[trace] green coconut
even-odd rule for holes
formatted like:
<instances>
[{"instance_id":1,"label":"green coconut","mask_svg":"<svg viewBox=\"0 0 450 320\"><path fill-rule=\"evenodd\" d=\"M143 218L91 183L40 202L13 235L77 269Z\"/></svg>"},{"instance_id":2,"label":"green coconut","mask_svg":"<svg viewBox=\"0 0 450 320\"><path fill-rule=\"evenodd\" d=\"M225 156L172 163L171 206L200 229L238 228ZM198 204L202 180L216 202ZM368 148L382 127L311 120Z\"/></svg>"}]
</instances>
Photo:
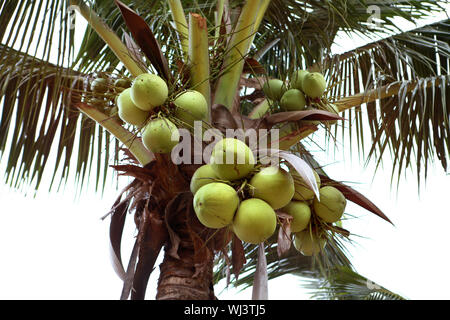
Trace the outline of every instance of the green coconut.
<instances>
[{"instance_id":1,"label":"green coconut","mask_svg":"<svg viewBox=\"0 0 450 320\"><path fill-rule=\"evenodd\" d=\"M295 191L293 178L288 172L281 168L277 167L266 167L254 175L250 181L251 187L252 185L253 197L261 199L267 202L274 209L278 209L287 205L292 199Z\"/></svg>"},{"instance_id":2,"label":"green coconut","mask_svg":"<svg viewBox=\"0 0 450 320\"><path fill-rule=\"evenodd\" d=\"M211 155L210 164L215 173L221 179L230 181L240 179L245 177L253 170L255 163L254 155L248 146L243 142L237 139L231 138L226 138L219 141L214 147Z\"/></svg>"},{"instance_id":3,"label":"green coconut","mask_svg":"<svg viewBox=\"0 0 450 320\"><path fill-rule=\"evenodd\" d=\"M89 100L89 104L100 109L102 109L106 107L106 101L104 99L100 98L95 98L95 97Z\"/></svg>"},{"instance_id":4,"label":"green coconut","mask_svg":"<svg viewBox=\"0 0 450 320\"><path fill-rule=\"evenodd\" d=\"M280 102L281 108L287 111L300 111L305 110L306 106L306 100L304 95L300 90L296 89L291 89L287 91L283 94L283 95Z\"/></svg>"},{"instance_id":5,"label":"green coconut","mask_svg":"<svg viewBox=\"0 0 450 320\"><path fill-rule=\"evenodd\" d=\"M310 73L304 76L303 83L302 81L303 88L303 92L308 96L312 98L317 98L321 97L324 93L326 88L326 82L324 77L321 73L315 72L314 73Z\"/></svg>"},{"instance_id":6,"label":"green coconut","mask_svg":"<svg viewBox=\"0 0 450 320\"><path fill-rule=\"evenodd\" d=\"M253 244L258 244L268 239L275 231L277 222L276 213L270 205L261 199L252 198L243 201L240 205L234 217L232 230L240 240Z\"/></svg>"},{"instance_id":7,"label":"green coconut","mask_svg":"<svg viewBox=\"0 0 450 320\"><path fill-rule=\"evenodd\" d=\"M293 176L294 182L295 192L293 197L295 200L304 201L312 200L315 196L315 195L314 191L309 188L307 183L304 180L298 173L297 171L293 170L291 172L292 178ZM313 171L316 181L318 188L320 188L320 182L321 184L320 178L316 171L313 170Z\"/></svg>"},{"instance_id":8,"label":"green coconut","mask_svg":"<svg viewBox=\"0 0 450 320\"><path fill-rule=\"evenodd\" d=\"M131 89L128 88L121 92L118 97L117 100L118 114L120 118L125 122L132 125L140 127L140 126L144 125L149 115L149 112L144 111L138 108L133 102L130 95Z\"/></svg>"},{"instance_id":9,"label":"green coconut","mask_svg":"<svg viewBox=\"0 0 450 320\"><path fill-rule=\"evenodd\" d=\"M206 164L198 168L194 173L191 179L190 185L190 189L194 196L196 192L203 186L210 183L214 182L218 178L215 173L211 166L211 165Z\"/></svg>"},{"instance_id":10,"label":"green coconut","mask_svg":"<svg viewBox=\"0 0 450 320\"><path fill-rule=\"evenodd\" d=\"M282 208L282 211L288 214L293 217L290 226L290 230L294 233L299 232L305 229L308 225L310 221L311 217L311 210L307 202L301 201L292 201L286 206Z\"/></svg>"},{"instance_id":11,"label":"green coconut","mask_svg":"<svg viewBox=\"0 0 450 320\"><path fill-rule=\"evenodd\" d=\"M199 188L194 197L193 204L195 212L200 222L206 227L216 229L224 227L231 224L239 204L239 198L235 190L229 185L223 183L213 182L205 185Z\"/></svg>"},{"instance_id":12,"label":"green coconut","mask_svg":"<svg viewBox=\"0 0 450 320\"><path fill-rule=\"evenodd\" d=\"M175 113L176 117L185 123L193 127L194 125L194 121L206 121L208 112L208 105L206 100L202 93L194 90L189 90L183 92L175 98L174 103L176 107Z\"/></svg>"},{"instance_id":13,"label":"green coconut","mask_svg":"<svg viewBox=\"0 0 450 320\"><path fill-rule=\"evenodd\" d=\"M294 73L290 80L290 87L294 89L302 90L303 92L303 80L305 76L306 75L310 73L306 70L299 70L295 72Z\"/></svg>"},{"instance_id":14,"label":"green coconut","mask_svg":"<svg viewBox=\"0 0 450 320\"><path fill-rule=\"evenodd\" d=\"M263 87L263 91L267 98L274 100L279 101L287 89L283 81L278 79L271 79L264 83Z\"/></svg>"},{"instance_id":15,"label":"green coconut","mask_svg":"<svg viewBox=\"0 0 450 320\"><path fill-rule=\"evenodd\" d=\"M168 97L168 88L166 83L163 79L156 75L148 73L144 73L136 77L131 87L131 97L136 106L145 111L150 111L155 107L164 104Z\"/></svg>"},{"instance_id":16,"label":"green coconut","mask_svg":"<svg viewBox=\"0 0 450 320\"><path fill-rule=\"evenodd\" d=\"M339 190L334 187L330 186L326 186L321 188L319 193L320 197L320 201L316 198L314 198L313 205L315 214L320 217L324 221L330 223L336 222L340 220L345 210L347 201L344 195Z\"/></svg>"},{"instance_id":17,"label":"green coconut","mask_svg":"<svg viewBox=\"0 0 450 320\"><path fill-rule=\"evenodd\" d=\"M155 153L167 154L171 152L173 148L177 145L180 139L180 135L178 129L174 123L167 119L163 118L158 118L151 121L146 125L142 135L142 140L146 148Z\"/></svg>"},{"instance_id":18,"label":"green coconut","mask_svg":"<svg viewBox=\"0 0 450 320\"><path fill-rule=\"evenodd\" d=\"M326 244L326 239L319 237L309 229L307 229L300 232L294 234L294 247L301 253L305 256L311 256L319 254L322 251Z\"/></svg>"},{"instance_id":19,"label":"green coconut","mask_svg":"<svg viewBox=\"0 0 450 320\"><path fill-rule=\"evenodd\" d=\"M91 84L90 86L92 91L96 93L106 93L108 90L108 80L104 78L96 78Z\"/></svg>"},{"instance_id":20,"label":"green coconut","mask_svg":"<svg viewBox=\"0 0 450 320\"><path fill-rule=\"evenodd\" d=\"M114 85L114 89L115 91L120 93L121 92L125 89L130 87L131 86L131 82L127 79L120 78L116 80L115 79Z\"/></svg>"}]
</instances>

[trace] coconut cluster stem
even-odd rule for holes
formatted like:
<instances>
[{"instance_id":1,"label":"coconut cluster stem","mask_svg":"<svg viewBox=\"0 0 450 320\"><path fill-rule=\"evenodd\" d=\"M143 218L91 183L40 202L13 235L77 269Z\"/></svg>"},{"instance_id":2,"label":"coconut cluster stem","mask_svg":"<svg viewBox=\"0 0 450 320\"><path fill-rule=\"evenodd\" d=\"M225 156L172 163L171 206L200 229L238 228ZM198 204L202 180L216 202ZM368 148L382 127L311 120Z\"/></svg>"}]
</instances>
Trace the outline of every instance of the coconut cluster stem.
<instances>
[{"instance_id":1,"label":"coconut cluster stem","mask_svg":"<svg viewBox=\"0 0 450 320\"><path fill-rule=\"evenodd\" d=\"M169 7L171 12L172 18L174 21L176 29L178 32L182 49L184 56L185 61L187 60L189 49L189 36L188 23L184 11L182 4L180 0L168 0Z\"/></svg>"},{"instance_id":2,"label":"coconut cluster stem","mask_svg":"<svg viewBox=\"0 0 450 320\"><path fill-rule=\"evenodd\" d=\"M217 3L217 9L215 19L215 42L217 42L220 37L220 29L223 17L224 12L225 0L218 0Z\"/></svg>"},{"instance_id":3,"label":"coconut cluster stem","mask_svg":"<svg viewBox=\"0 0 450 320\"><path fill-rule=\"evenodd\" d=\"M261 5L261 0L248 0L243 7L230 42L229 47L224 59L223 74L218 81L215 93L215 98L214 103L223 105L231 110L236 91L238 88L239 82L243 69L246 56L249 50L258 26L256 27L257 17L264 14L266 7Z\"/></svg>"},{"instance_id":4,"label":"coconut cluster stem","mask_svg":"<svg viewBox=\"0 0 450 320\"><path fill-rule=\"evenodd\" d=\"M119 38L106 24L94 11L85 4L83 0L70 0L70 4L74 6L87 21L89 24L106 43L133 76L137 76L142 73L147 72L134 60L133 60L127 48L121 41Z\"/></svg>"},{"instance_id":5,"label":"coconut cluster stem","mask_svg":"<svg viewBox=\"0 0 450 320\"><path fill-rule=\"evenodd\" d=\"M189 59L191 88L194 89L203 94L207 102L209 111L211 104L210 70L208 36L207 23L206 19L199 15L190 13L189 18ZM208 112L207 118L210 122L210 112Z\"/></svg>"}]
</instances>

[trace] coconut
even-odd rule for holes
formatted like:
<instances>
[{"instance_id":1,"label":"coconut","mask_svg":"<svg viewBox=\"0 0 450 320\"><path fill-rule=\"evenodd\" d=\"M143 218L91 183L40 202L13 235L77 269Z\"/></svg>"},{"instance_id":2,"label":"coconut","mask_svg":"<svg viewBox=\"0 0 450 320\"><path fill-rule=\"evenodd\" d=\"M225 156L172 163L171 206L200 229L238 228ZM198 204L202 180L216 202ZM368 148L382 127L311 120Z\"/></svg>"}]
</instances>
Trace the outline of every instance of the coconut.
<instances>
[{"instance_id":1,"label":"coconut","mask_svg":"<svg viewBox=\"0 0 450 320\"><path fill-rule=\"evenodd\" d=\"M175 115L178 116L176 117L185 123L193 127L194 125L194 121L205 121L208 113L208 105L206 100L202 93L193 90L189 90L183 92L177 96L173 103L176 105Z\"/></svg>"},{"instance_id":2,"label":"coconut","mask_svg":"<svg viewBox=\"0 0 450 320\"><path fill-rule=\"evenodd\" d=\"M131 97L136 106L145 111L150 111L155 107L164 104L168 97L168 88L166 83L163 79L156 75L148 73L144 73L136 77L131 87Z\"/></svg>"},{"instance_id":3,"label":"coconut","mask_svg":"<svg viewBox=\"0 0 450 320\"><path fill-rule=\"evenodd\" d=\"M274 232L277 224L276 213L270 205L261 199L252 198L245 200L240 204L233 221L233 227L232 229L238 238L243 241L253 244L258 244L268 239Z\"/></svg>"},{"instance_id":4,"label":"coconut","mask_svg":"<svg viewBox=\"0 0 450 320\"><path fill-rule=\"evenodd\" d=\"M263 91L266 96L267 97L272 100L280 100L283 95L286 91L287 90L285 85L283 81L278 79L271 79L264 83L263 87Z\"/></svg>"},{"instance_id":5,"label":"coconut","mask_svg":"<svg viewBox=\"0 0 450 320\"><path fill-rule=\"evenodd\" d=\"M303 92L308 96L312 98L317 98L321 97L324 93L326 88L326 82L324 76L320 73L314 72L316 73L310 73L304 76L303 83L302 81Z\"/></svg>"},{"instance_id":6,"label":"coconut","mask_svg":"<svg viewBox=\"0 0 450 320\"><path fill-rule=\"evenodd\" d=\"M294 234L294 247L305 256L312 256L317 254L322 251L326 244L326 239L319 237L314 233L308 229Z\"/></svg>"},{"instance_id":7,"label":"coconut","mask_svg":"<svg viewBox=\"0 0 450 320\"><path fill-rule=\"evenodd\" d=\"M120 78L116 80L115 79L114 86L114 90L119 93L123 91L125 89L130 87L131 86L131 82L127 79L124 79Z\"/></svg>"},{"instance_id":8,"label":"coconut","mask_svg":"<svg viewBox=\"0 0 450 320\"><path fill-rule=\"evenodd\" d=\"M95 97L89 100L89 104L100 109L102 109L106 107L106 101L104 99L100 98L95 98Z\"/></svg>"},{"instance_id":9,"label":"coconut","mask_svg":"<svg viewBox=\"0 0 450 320\"><path fill-rule=\"evenodd\" d=\"M207 184L214 182L214 179L218 179L218 178L215 173L211 166L207 164L200 167L195 171L191 179L190 185L190 189L194 196L198 189Z\"/></svg>"},{"instance_id":10,"label":"coconut","mask_svg":"<svg viewBox=\"0 0 450 320\"><path fill-rule=\"evenodd\" d=\"M142 140L146 148L155 153L161 153L163 154L171 152L173 148L177 145L180 139L180 135L178 129L175 124L168 120L163 118L159 118L149 122L146 126L142 135Z\"/></svg>"},{"instance_id":11,"label":"coconut","mask_svg":"<svg viewBox=\"0 0 450 320\"><path fill-rule=\"evenodd\" d=\"M108 80L104 78L96 78L91 84L90 86L92 91L96 93L106 93L108 90Z\"/></svg>"},{"instance_id":12,"label":"coconut","mask_svg":"<svg viewBox=\"0 0 450 320\"><path fill-rule=\"evenodd\" d=\"M293 197L295 200L304 201L312 200L313 199L315 195L314 191L309 188L307 184L304 180L298 173L297 171L293 170L291 172L292 178L293 176L294 182L295 192ZM321 184L320 178L316 171L313 170L313 171L316 181L318 188L320 188L320 182Z\"/></svg>"},{"instance_id":13,"label":"coconut","mask_svg":"<svg viewBox=\"0 0 450 320\"><path fill-rule=\"evenodd\" d=\"M216 229L224 227L232 223L234 215L239 204L239 198L235 190L229 185L223 183L213 182L215 183L210 183L203 186L197 191L194 197L193 204L195 212L200 222L207 227Z\"/></svg>"},{"instance_id":14,"label":"coconut","mask_svg":"<svg viewBox=\"0 0 450 320\"><path fill-rule=\"evenodd\" d=\"M305 229L308 225L310 221L311 215L311 210L307 202L299 201L294 201L296 200L290 202L287 206L284 207L280 210L286 213L293 217L290 226L290 230L294 233L299 232Z\"/></svg>"},{"instance_id":15,"label":"coconut","mask_svg":"<svg viewBox=\"0 0 450 320\"><path fill-rule=\"evenodd\" d=\"M314 198L313 205L314 211L320 218L326 222L331 223L336 222L340 220L344 212L346 205L347 201L345 197L339 190L334 187L330 186L325 186L320 189L320 201L316 198Z\"/></svg>"},{"instance_id":16,"label":"coconut","mask_svg":"<svg viewBox=\"0 0 450 320\"><path fill-rule=\"evenodd\" d=\"M248 146L243 142L237 139L229 138L225 138L217 143L214 147L211 155L210 162L212 168L218 177L221 179L230 181L240 179L245 177L253 170L255 163L254 155Z\"/></svg>"},{"instance_id":17,"label":"coconut","mask_svg":"<svg viewBox=\"0 0 450 320\"><path fill-rule=\"evenodd\" d=\"M253 189L253 197L261 199L265 201L271 205L273 209L278 209L287 205L291 200L295 191L293 178L288 172L281 168L275 167L266 167L254 175L250 181L250 184Z\"/></svg>"},{"instance_id":18,"label":"coconut","mask_svg":"<svg viewBox=\"0 0 450 320\"><path fill-rule=\"evenodd\" d=\"M132 125L139 126L144 125L149 115L149 112L144 111L140 109L135 105L131 99L130 92L131 94L131 89L128 88L121 92L118 97L117 100L118 114L120 118L125 122Z\"/></svg>"},{"instance_id":19,"label":"coconut","mask_svg":"<svg viewBox=\"0 0 450 320\"><path fill-rule=\"evenodd\" d=\"M283 109L287 111L301 111L305 109L306 105L306 100L304 95L300 90L296 89L290 89L284 93L281 99L280 104L282 108Z\"/></svg>"},{"instance_id":20,"label":"coconut","mask_svg":"<svg viewBox=\"0 0 450 320\"><path fill-rule=\"evenodd\" d=\"M294 89L302 90L303 92L303 85L302 87L304 76L310 73L306 70L298 70L293 74L291 79L290 80L290 87Z\"/></svg>"}]
</instances>

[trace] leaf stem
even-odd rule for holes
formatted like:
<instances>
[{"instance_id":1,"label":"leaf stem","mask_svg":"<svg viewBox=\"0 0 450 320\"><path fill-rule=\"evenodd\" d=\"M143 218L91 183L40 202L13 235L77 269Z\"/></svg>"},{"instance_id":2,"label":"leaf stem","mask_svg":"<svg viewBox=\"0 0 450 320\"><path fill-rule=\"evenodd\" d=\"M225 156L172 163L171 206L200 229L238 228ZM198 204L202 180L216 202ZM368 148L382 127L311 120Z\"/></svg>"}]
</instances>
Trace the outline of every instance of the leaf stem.
<instances>
[{"instance_id":1,"label":"leaf stem","mask_svg":"<svg viewBox=\"0 0 450 320\"><path fill-rule=\"evenodd\" d=\"M135 60L133 60L132 56L129 52L126 46L122 43L120 39L92 9L85 4L83 0L70 0L70 4L74 6L87 21L89 24L106 43L119 59L125 66L133 76L138 76L138 75L146 72L146 70L143 70Z\"/></svg>"}]
</instances>

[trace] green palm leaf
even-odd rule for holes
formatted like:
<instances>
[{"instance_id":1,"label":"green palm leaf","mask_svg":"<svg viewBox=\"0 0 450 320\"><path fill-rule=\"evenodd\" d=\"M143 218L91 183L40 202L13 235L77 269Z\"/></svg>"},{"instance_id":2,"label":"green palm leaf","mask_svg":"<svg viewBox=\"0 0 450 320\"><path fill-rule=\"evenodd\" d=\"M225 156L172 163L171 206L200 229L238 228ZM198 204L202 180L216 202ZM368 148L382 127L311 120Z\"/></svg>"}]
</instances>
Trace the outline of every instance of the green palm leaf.
<instances>
[{"instance_id":1,"label":"green palm leaf","mask_svg":"<svg viewBox=\"0 0 450 320\"><path fill-rule=\"evenodd\" d=\"M317 299L336 300L406 300L403 297L375 283L361 275L346 267L339 267L329 271L329 275L326 279L322 278L312 278L307 285L313 292L313 297Z\"/></svg>"},{"instance_id":2,"label":"green palm leaf","mask_svg":"<svg viewBox=\"0 0 450 320\"><path fill-rule=\"evenodd\" d=\"M428 163L436 156L446 171L450 147L449 104L450 80L448 72L448 63L450 56L450 19L387 38L364 46L343 54L330 57L324 65L330 80L330 94L342 110L347 109L343 115L348 121L346 126L348 130L342 130L342 136L348 135L352 139L356 138L360 154L364 157L366 131L370 132L372 143L367 158L376 159L378 166L383 158L385 151L389 151L394 164L392 175L396 169L399 177L405 168L415 166L419 183L421 178L421 169L424 168L426 178ZM361 106L366 102L363 113Z\"/></svg>"},{"instance_id":3,"label":"green palm leaf","mask_svg":"<svg viewBox=\"0 0 450 320\"><path fill-rule=\"evenodd\" d=\"M107 150L105 158L109 153L108 133L97 128L87 120L81 121L82 131L72 116L69 126L69 109L58 109L58 102L63 85L61 74L68 70L62 68L72 66L84 74L101 71L127 74L111 50L89 26L86 31L81 47L76 57L74 56L73 33L70 24L72 18L67 1L16 1L5 2L0 8L0 24L9 26L9 32L2 34L0 53L1 61L0 68L3 84L11 77L7 68L13 60L15 52L10 50L14 45L15 51L27 54L29 59L43 62L32 68L24 69L25 63L20 70L19 77L27 79L29 84L44 77L45 69L51 56L55 56L54 63L54 82L51 86L52 92L46 95L48 110L52 110L57 115L52 128L66 120L66 126L71 132L66 132L58 144L58 163L62 154L62 150L66 150L61 181L66 181L74 144L80 146L77 154L76 175L81 182L96 167L97 184L100 176L106 173L106 159L102 169L99 164L92 166L93 159L88 145L95 141L101 141L97 149L103 144ZM369 15L366 8L373 3L360 1L332 1L324 3L320 1L309 1L305 3L294 1L281 1L273 0L256 36L255 49L262 47L276 38L280 39L261 61L264 65L276 66L268 72L285 78L294 67L317 61L319 53L329 49L338 30L353 31L378 34L369 30L366 22ZM176 57L182 56L176 32L170 24L168 5L157 2L139 1L123 1L145 18L152 28L159 43L165 44L163 48L172 66L176 61ZM20 120L16 120L16 133L12 144L6 145L6 135L2 136L2 154L12 150L8 168L8 180L17 186L23 181L31 182L33 177L37 177L36 183L41 180L46 163L46 156L39 155L43 160L38 164L31 166L32 156L20 157L20 148L14 147L20 139ZM435 1L402 1L400 6L386 5L381 7L386 30L395 30L395 25L389 18L400 16L412 21L441 9ZM91 3L95 10L117 34L125 40L125 26L119 11L112 1L98 0ZM215 2L210 1L182 1L184 8L188 11L202 13L212 25L214 19ZM10 111L3 113L2 131L10 127L12 112L21 105L15 106L11 99L4 99L2 105ZM39 122L39 118L35 116L27 118L27 127L34 127L38 131L46 130L43 122ZM45 139L46 149L35 146L43 154L50 150L56 133L49 133ZM10 86L8 92L2 90L2 96L6 94L10 97L18 91ZM21 95L26 93L25 88L33 88L21 81ZM424 138L430 133L429 127L420 131ZM241 1L230 1L230 7L241 5ZM36 107L40 100L35 100L29 107ZM17 39L36 39L36 41L17 41ZM422 152L423 158L428 159L428 152ZM24 31L21 27L24 24L31 26ZM428 142L426 151L434 145ZM406 158L399 153L398 159ZM29 75L30 71L38 75L33 76ZM56 51L55 44L62 49ZM310 45L317 42L315 49ZM442 150L442 144L438 144L439 150ZM323 30L318 33L312 30ZM29 77L21 77L27 73Z\"/></svg>"},{"instance_id":4,"label":"green palm leaf","mask_svg":"<svg viewBox=\"0 0 450 320\"><path fill-rule=\"evenodd\" d=\"M1 103L2 113L0 120L0 152L2 157L7 155L6 180L14 187L18 188L24 183L39 187L45 172L52 178L50 188L54 181L67 182L71 166L75 166L76 179L81 185L95 167L97 173L95 184L99 187L101 178L106 179L107 171L111 161L110 157L119 151L116 145L115 152L109 152L113 147L109 133L105 131L95 122L81 115L76 107L81 97L80 92L86 90L82 83L88 76L67 68L63 68L1 45L0 49L4 55L0 69L0 93L4 98ZM52 165L48 166L49 160Z\"/></svg>"}]
</instances>

